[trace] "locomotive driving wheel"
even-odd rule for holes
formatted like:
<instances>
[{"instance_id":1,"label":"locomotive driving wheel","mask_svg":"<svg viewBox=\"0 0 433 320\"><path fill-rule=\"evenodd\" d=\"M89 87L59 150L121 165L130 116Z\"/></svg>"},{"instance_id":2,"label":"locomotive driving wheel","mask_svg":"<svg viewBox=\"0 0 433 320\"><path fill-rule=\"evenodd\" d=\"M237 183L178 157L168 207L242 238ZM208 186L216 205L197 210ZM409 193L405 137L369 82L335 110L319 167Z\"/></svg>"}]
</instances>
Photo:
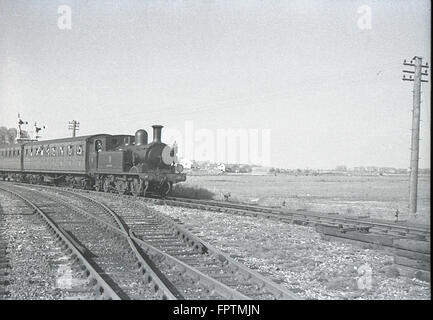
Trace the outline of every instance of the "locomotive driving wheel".
<instances>
[{"instance_id":1,"label":"locomotive driving wheel","mask_svg":"<svg viewBox=\"0 0 433 320\"><path fill-rule=\"evenodd\" d=\"M117 192L120 194L125 194L128 190L128 185L126 181L121 180L117 180L115 183Z\"/></svg>"},{"instance_id":2,"label":"locomotive driving wheel","mask_svg":"<svg viewBox=\"0 0 433 320\"><path fill-rule=\"evenodd\" d=\"M104 192L108 192L107 193L111 191L112 189L112 182L110 178L105 178L103 184L103 188Z\"/></svg>"},{"instance_id":3,"label":"locomotive driving wheel","mask_svg":"<svg viewBox=\"0 0 433 320\"><path fill-rule=\"evenodd\" d=\"M102 191L103 191L103 183L102 179L98 177L98 178L95 179L95 182L94 186L95 190L99 192Z\"/></svg>"},{"instance_id":4,"label":"locomotive driving wheel","mask_svg":"<svg viewBox=\"0 0 433 320\"><path fill-rule=\"evenodd\" d=\"M135 196L141 196L143 193L143 185L142 181L138 178L133 178L133 179L130 184L131 193Z\"/></svg>"}]
</instances>

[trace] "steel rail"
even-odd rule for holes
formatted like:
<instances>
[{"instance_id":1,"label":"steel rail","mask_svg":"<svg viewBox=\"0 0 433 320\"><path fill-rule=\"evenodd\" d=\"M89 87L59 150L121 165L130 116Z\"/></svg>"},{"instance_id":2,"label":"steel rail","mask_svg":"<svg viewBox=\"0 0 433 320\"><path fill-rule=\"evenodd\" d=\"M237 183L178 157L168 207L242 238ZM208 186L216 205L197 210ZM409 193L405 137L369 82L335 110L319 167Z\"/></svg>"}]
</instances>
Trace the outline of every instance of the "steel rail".
<instances>
[{"instance_id":1,"label":"steel rail","mask_svg":"<svg viewBox=\"0 0 433 320\"><path fill-rule=\"evenodd\" d=\"M210 244L202 240L178 224L173 222L171 218L164 216L161 212L157 212L156 218L162 223L170 227L174 234L183 240L187 244L202 253L207 252L222 262L228 265L230 269L236 272L240 272L245 278L250 280L256 284L258 288L265 289L277 299L290 300L297 300L302 298L286 289L282 286L277 284L233 259L227 256L219 250ZM186 268L186 271L197 279L202 281L206 284L211 284L219 294L237 299L251 299L217 280L186 264L174 257L156 248L145 241L129 234L132 239L145 247L145 251L149 251L160 254L170 261ZM116 213L104 204L81 193L78 193L79 190L65 190L65 191L86 199L95 203L102 207L116 219L117 225L123 227L122 234L129 228L121 222ZM108 227L113 227L112 225L101 219L85 212ZM148 209L143 202L137 202L143 209ZM81 211L83 209L76 207L76 209Z\"/></svg>"},{"instance_id":2,"label":"steel rail","mask_svg":"<svg viewBox=\"0 0 433 320\"><path fill-rule=\"evenodd\" d=\"M382 221L377 219L371 220L365 220L365 218L339 217L322 215L318 213L310 212L300 213L302 212L290 212L275 208L260 206L253 206L245 204L239 204L223 202L215 200L208 200L173 197L168 197L164 199L153 197L138 197L146 202L151 202L157 204L164 204L174 206L181 206L190 208L223 212L230 212L236 214L252 216L260 216L281 221L293 222L293 220L306 220L307 223L314 222L313 220L317 220L321 223L328 221L337 224L354 224L364 227L373 228L374 233L387 233L388 230L393 230L407 234L424 237L428 240L430 239L430 229L414 224L401 225L393 222ZM136 196L122 195L117 195L123 197L123 196L137 198ZM91 190L85 190L89 193L98 192ZM66 190L72 190L68 187L61 187ZM43 186L41 187L54 188L56 187ZM16 184L23 184L21 183L13 182ZM387 232L382 232L383 228ZM109 194L116 195L114 192Z\"/></svg>"},{"instance_id":3,"label":"steel rail","mask_svg":"<svg viewBox=\"0 0 433 320\"><path fill-rule=\"evenodd\" d=\"M174 257L160 250L143 240L136 237L126 224L122 222L114 211L103 203L96 200L75 192L67 191L68 192L92 202L100 206L115 219L117 224L121 229L123 234L127 233L131 241L131 245L134 246L134 251L138 253L136 246L139 243L146 253L150 252L153 254L157 254L163 257L170 262L179 266L188 274L198 281L202 283L227 299L249 300L250 298L215 279L190 266ZM200 251L205 249L200 246L199 241L190 241L188 244ZM98 217L94 217L105 225L112 228L113 226ZM144 262L140 267L140 269L144 269ZM75 209L81 210L79 207Z\"/></svg>"},{"instance_id":4,"label":"steel rail","mask_svg":"<svg viewBox=\"0 0 433 320\"><path fill-rule=\"evenodd\" d=\"M171 218L165 216L160 212L156 211L158 219L163 223L170 226L176 234L188 244L201 252L208 252L222 262L227 264L232 270L240 272L244 275L246 279L249 279L256 283L261 289L266 289L275 296L276 299L291 300L296 300L301 299L297 295L268 279L257 272L252 270L233 259L227 256L215 247L203 240L199 238L191 232L178 224L173 222ZM145 208L145 204L138 202L139 205Z\"/></svg>"},{"instance_id":5,"label":"steel rail","mask_svg":"<svg viewBox=\"0 0 433 320\"><path fill-rule=\"evenodd\" d=\"M197 269L192 267L176 258L164 252L145 241L136 237L132 231L130 231L130 235L133 240L143 248L144 251L150 255L159 255L170 262L179 266L181 270L188 274L198 282L203 284L211 290L217 293L226 299L231 300L250 300L251 298L233 289L213 278L203 273Z\"/></svg>"},{"instance_id":6,"label":"steel rail","mask_svg":"<svg viewBox=\"0 0 433 320\"><path fill-rule=\"evenodd\" d=\"M90 285L93 281L94 282L93 286L101 297L114 300L119 300L121 299L114 290L101 276L94 268L91 264L82 254L72 241L69 240L69 238L63 230L42 210L35 204L30 200L23 196L11 190L5 189L0 186L0 190L1 190L10 194L20 199L30 207L34 209L54 234L57 239L62 243L62 245L68 248L68 252L71 252L73 257L75 256L75 259L79 260L84 267L86 271L86 275L89 280Z\"/></svg>"},{"instance_id":7,"label":"steel rail","mask_svg":"<svg viewBox=\"0 0 433 320\"><path fill-rule=\"evenodd\" d=\"M326 221L343 224L353 224L373 228L382 228L400 231L416 235L430 237L430 229L409 224L407 225L399 225L395 223L382 221L366 220L363 218L359 218L327 216L311 212L306 213L296 212L285 212L285 211L262 207L258 207L258 208L247 205L235 205L223 203L221 202L191 199L177 198L158 199L154 198L139 198L149 202L153 202L157 204L165 204L175 206L182 206L192 208L207 210L229 212L242 215L262 216L267 218L271 218L283 221L292 221L296 219L304 219L309 221L313 220L317 220L321 222Z\"/></svg>"},{"instance_id":8,"label":"steel rail","mask_svg":"<svg viewBox=\"0 0 433 320\"><path fill-rule=\"evenodd\" d=\"M113 226L113 225L96 216L89 213L75 205L71 204L64 200L56 198L56 200L63 203L75 211L92 219L122 236L126 238L130 247L138 261L137 266L140 270L140 272L147 281L152 283L155 292L160 299L165 300L174 300L183 299L182 295L179 293L169 281L160 277L155 269L148 263L149 259L140 253L136 245L129 235L129 234L124 225L113 211L103 204L98 202L83 195L79 194L79 196L100 205L116 222L117 226ZM18 186L25 189L27 187Z\"/></svg>"}]
</instances>

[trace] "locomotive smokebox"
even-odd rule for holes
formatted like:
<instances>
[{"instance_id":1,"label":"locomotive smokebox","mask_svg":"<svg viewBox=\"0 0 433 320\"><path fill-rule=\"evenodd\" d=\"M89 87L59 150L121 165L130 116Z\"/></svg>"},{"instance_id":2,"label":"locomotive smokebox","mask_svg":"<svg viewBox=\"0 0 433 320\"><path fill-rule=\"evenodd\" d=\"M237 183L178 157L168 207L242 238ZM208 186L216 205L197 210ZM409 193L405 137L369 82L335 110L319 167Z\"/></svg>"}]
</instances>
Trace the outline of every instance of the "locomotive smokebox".
<instances>
[{"instance_id":1,"label":"locomotive smokebox","mask_svg":"<svg viewBox=\"0 0 433 320\"><path fill-rule=\"evenodd\" d=\"M146 131L142 129L138 130L137 130L135 134L135 145L137 146L142 145L146 145L148 142L148 135Z\"/></svg>"},{"instance_id":2,"label":"locomotive smokebox","mask_svg":"<svg viewBox=\"0 0 433 320\"><path fill-rule=\"evenodd\" d=\"M159 125L153 125L153 142L156 143L161 143L161 133L163 126Z\"/></svg>"}]
</instances>

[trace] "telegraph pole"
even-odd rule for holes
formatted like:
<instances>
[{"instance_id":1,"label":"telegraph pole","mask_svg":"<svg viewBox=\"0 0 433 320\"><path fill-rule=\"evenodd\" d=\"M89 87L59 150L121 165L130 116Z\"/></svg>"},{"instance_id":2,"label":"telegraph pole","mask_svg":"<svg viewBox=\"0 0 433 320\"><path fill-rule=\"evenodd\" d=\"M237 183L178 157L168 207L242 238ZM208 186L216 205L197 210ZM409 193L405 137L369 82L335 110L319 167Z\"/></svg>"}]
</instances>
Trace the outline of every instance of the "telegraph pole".
<instances>
[{"instance_id":1,"label":"telegraph pole","mask_svg":"<svg viewBox=\"0 0 433 320\"><path fill-rule=\"evenodd\" d=\"M69 122L68 130L72 130L72 137L76 137L76 133L79 129L79 125L80 123L75 120L73 120Z\"/></svg>"},{"instance_id":2,"label":"telegraph pole","mask_svg":"<svg viewBox=\"0 0 433 320\"><path fill-rule=\"evenodd\" d=\"M408 79L404 73L402 81L414 81L413 94L412 126L411 147L410 175L409 188L409 215L413 217L417 215L417 190L419 158L419 148L420 116L421 88L421 83L428 81L422 79L422 75L428 76L427 71L424 71L423 68L428 68L428 62L424 66L422 63L422 57L416 56L408 63L405 59L403 65L413 67L413 70L403 70L403 72L410 74Z\"/></svg>"}]
</instances>

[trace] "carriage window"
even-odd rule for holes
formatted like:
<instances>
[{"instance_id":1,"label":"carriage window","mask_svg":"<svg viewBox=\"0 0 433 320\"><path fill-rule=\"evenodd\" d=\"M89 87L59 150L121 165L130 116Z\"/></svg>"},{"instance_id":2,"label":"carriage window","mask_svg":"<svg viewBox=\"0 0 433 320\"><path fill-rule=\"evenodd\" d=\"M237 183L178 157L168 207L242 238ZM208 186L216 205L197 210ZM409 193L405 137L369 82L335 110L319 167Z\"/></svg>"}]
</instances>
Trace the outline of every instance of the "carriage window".
<instances>
[{"instance_id":1,"label":"carriage window","mask_svg":"<svg viewBox=\"0 0 433 320\"><path fill-rule=\"evenodd\" d=\"M30 156L33 156L33 148L31 148L30 151Z\"/></svg>"},{"instance_id":2,"label":"carriage window","mask_svg":"<svg viewBox=\"0 0 433 320\"><path fill-rule=\"evenodd\" d=\"M36 150L35 155L38 156L41 154L41 149L39 146Z\"/></svg>"},{"instance_id":3,"label":"carriage window","mask_svg":"<svg viewBox=\"0 0 433 320\"><path fill-rule=\"evenodd\" d=\"M82 155L83 151L82 148L83 150L83 146L81 145L80 144L77 148L77 153L76 151L77 155Z\"/></svg>"},{"instance_id":4,"label":"carriage window","mask_svg":"<svg viewBox=\"0 0 433 320\"><path fill-rule=\"evenodd\" d=\"M95 148L96 152L101 152L103 148L102 142L101 140L97 140L95 143Z\"/></svg>"},{"instance_id":5,"label":"carriage window","mask_svg":"<svg viewBox=\"0 0 433 320\"><path fill-rule=\"evenodd\" d=\"M56 155L56 147L55 146L51 148L51 155L55 157Z\"/></svg>"},{"instance_id":6,"label":"carriage window","mask_svg":"<svg viewBox=\"0 0 433 320\"><path fill-rule=\"evenodd\" d=\"M64 156L64 148L65 147L61 146L59 148L59 154L60 156Z\"/></svg>"},{"instance_id":7,"label":"carriage window","mask_svg":"<svg viewBox=\"0 0 433 320\"><path fill-rule=\"evenodd\" d=\"M20 156L20 150L18 150L17 153L18 156Z\"/></svg>"},{"instance_id":8,"label":"carriage window","mask_svg":"<svg viewBox=\"0 0 433 320\"><path fill-rule=\"evenodd\" d=\"M50 156L50 149L48 145L46 148L45 146L45 150L44 153L45 151L45 156Z\"/></svg>"},{"instance_id":9,"label":"carriage window","mask_svg":"<svg viewBox=\"0 0 433 320\"><path fill-rule=\"evenodd\" d=\"M74 146L70 145L68 147L68 155L71 156L73 155L73 147Z\"/></svg>"}]
</instances>

